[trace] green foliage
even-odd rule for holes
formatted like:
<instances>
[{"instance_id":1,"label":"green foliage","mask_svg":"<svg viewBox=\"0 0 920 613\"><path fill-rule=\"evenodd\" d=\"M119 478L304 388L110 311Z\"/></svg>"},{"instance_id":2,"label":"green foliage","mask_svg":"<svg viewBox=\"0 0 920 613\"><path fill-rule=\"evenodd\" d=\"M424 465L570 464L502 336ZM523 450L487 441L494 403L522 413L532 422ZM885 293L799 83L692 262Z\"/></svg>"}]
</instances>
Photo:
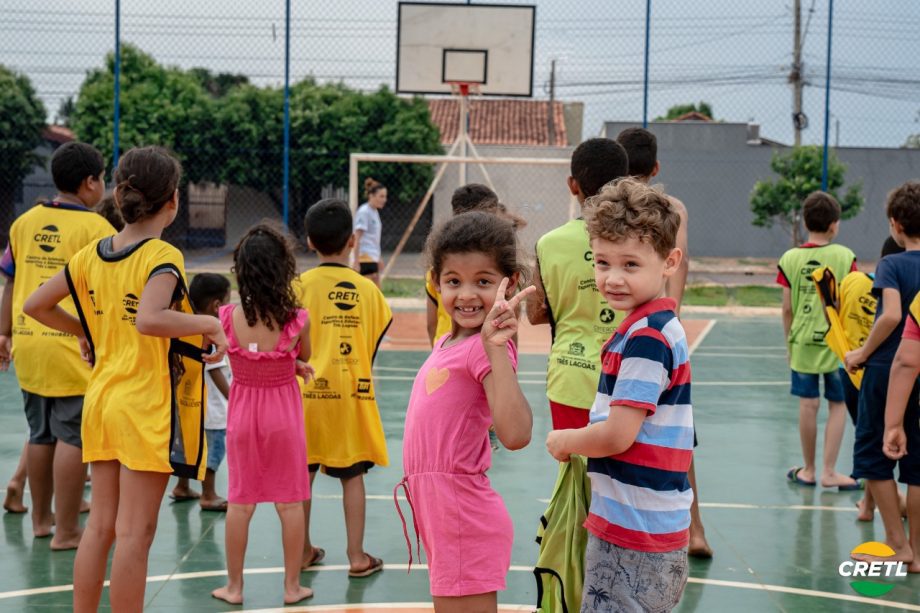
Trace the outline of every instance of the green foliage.
<instances>
[{"instance_id":1,"label":"green foliage","mask_svg":"<svg viewBox=\"0 0 920 613\"><path fill-rule=\"evenodd\" d=\"M133 146L160 145L172 150L183 163L185 177L191 181L214 180L219 170L213 163L214 155L212 132L213 101L197 78L176 67L162 67L149 55L126 43L122 48L120 150L125 151ZM109 160L113 154L114 68L114 53L108 53L105 67L90 71L80 88L72 119L72 128L81 140L94 144Z\"/></svg>"},{"instance_id":2,"label":"green foliage","mask_svg":"<svg viewBox=\"0 0 920 613\"><path fill-rule=\"evenodd\" d=\"M171 148L182 160L187 177L192 181L207 180L248 187L269 194L280 208L280 189L282 184L283 90L276 87L255 87L242 75L212 73L199 67L188 71L159 65L154 59L131 45L122 47L121 150L137 145L158 144ZM399 98L385 87L367 95L340 84L318 84L310 77L291 86L291 171L292 225L297 228L307 205L317 199L323 186L346 188L350 152L410 153L442 153L438 130L431 122L424 100ZM109 157L112 152L114 57L109 53L105 67L90 72L81 87L71 125L80 138L96 145ZM414 203L420 199L433 175L431 166L383 164L362 166L362 174L373 176L389 187L391 204Z\"/></svg>"},{"instance_id":3,"label":"green foliage","mask_svg":"<svg viewBox=\"0 0 920 613\"><path fill-rule=\"evenodd\" d=\"M46 124L46 111L27 76L15 73L0 64L0 190L6 192L18 186L31 171L34 166L42 163L42 159L35 153L35 149L42 143L42 132Z\"/></svg>"},{"instance_id":4,"label":"green foliage","mask_svg":"<svg viewBox=\"0 0 920 613\"><path fill-rule=\"evenodd\" d=\"M777 222L792 234L793 244L799 244L801 210L804 199L813 192L821 189L823 153L819 146L804 146L794 148L787 153L774 153L770 164L771 168L779 177L775 180L757 181L750 198L751 209L754 214L753 226L770 227ZM836 198L842 207L842 219L852 218L860 211L864 202L861 192L861 183L850 185L841 196L837 192L845 183L846 166L837 159L832 151L828 166L828 192Z\"/></svg>"},{"instance_id":5,"label":"green foliage","mask_svg":"<svg viewBox=\"0 0 920 613\"><path fill-rule=\"evenodd\" d=\"M903 146L905 148L916 149L920 149L920 134L911 134L906 140Z\"/></svg>"},{"instance_id":6,"label":"green foliage","mask_svg":"<svg viewBox=\"0 0 920 613\"><path fill-rule=\"evenodd\" d=\"M698 105L693 103L687 104L676 105L669 108L664 116L655 117L655 121L666 121L676 119L688 113L697 112L707 116L712 120L714 117L711 105L707 102L701 101Z\"/></svg>"}]
</instances>

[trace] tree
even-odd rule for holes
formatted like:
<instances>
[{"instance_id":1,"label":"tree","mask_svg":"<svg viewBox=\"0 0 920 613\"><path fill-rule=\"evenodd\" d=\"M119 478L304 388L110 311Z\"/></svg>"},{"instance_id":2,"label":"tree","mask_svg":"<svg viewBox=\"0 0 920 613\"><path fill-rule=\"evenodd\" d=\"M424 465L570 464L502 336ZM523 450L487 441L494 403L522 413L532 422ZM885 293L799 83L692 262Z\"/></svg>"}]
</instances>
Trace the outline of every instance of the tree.
<instances>
[{"instance_id":1,"label":"tree","mask_svg":"<svg viewBox=\"0 0 920 613\"><path fill-rule=\"evenodd\" d=\"M205 68L198 68L189 69L189 74L196 78L199 82L210 95L216 98L220 98L227 95L234 87L249 84L249 79L246 75L222 72L215 74Z\"/></svg>"},{"instance_id":2,"label":"tree","mask_svg":"<svg viewBox=\"0 0 920 613\"><path fill-rule=\"evenodd\" d=\"M171 150L183 162L184 176L189 181L214 180L221 170L213 164L214 156L212 132L213 101L197 78L177 68L160 66L151 56L126 43L121 49L121 95L120 150L124 151L134 146L161 145ZM104 67L90 71L81 86L71 118L71 125L78 138L99 148L108 160L113 155L114 73L114 54L108 53Z\"/></svg>"},{"instance_id":3,"label":"tree","mask_svg":"<svg viewBox=\"0 0 920 613\"><path fill-rule=\"evenodd\" d=\"M920 134L911 134L906 140L903 146L905 148L916 149L920 149Z\"/></svg>"},{"instance_id":4,"label":"tree","mask_svg":"<svg viewBox=\"0 0 920 613\"><path fill-rule=\"evenodd\" d=\"M698 105L693 103L687 104L676 105L669 108L664 116L655 117L655 121L663 121L674 120L688 113L695 112L702 114L711 119L715 118L714 117L711 105L709 103L701 101Z\"/></svg>"},{"instance_id":5,"label":"tree","mask_svg":"<svg viewBox=\"0 0 920 613\"><path fill-rule=\"evenodd\" d=\"M0 246L7 245L9 227L13 220L13 203L16 190L36 165L44 162L35 150L42 142L42 132L46 124L46 112L31 83L27 77L13 72L0 64Z\"/></svg>"},{"instance_id":6,"label":"tree","mask_svg":"<svg viewBox=\"0 0 920 613\"><path fill-rule=\"evenodd\" d=\"M801 210L804 199L813 192L821 189L823 153L819 146L803 146L791 149L788 153L775 152L770 163L771 169L780 177L775 180L758 181L754 186L750 202L754 215L753 226L770 227L777 222L791 235L793 247L801 244ZM846 166L837 159L832 151L828 163L828 192L836 198L841 206L843 219L853 218L860 211L864 202L861 192L861 183L852 184L840 198L836 191L844 185Z\"/></svg>"}]
</instances>

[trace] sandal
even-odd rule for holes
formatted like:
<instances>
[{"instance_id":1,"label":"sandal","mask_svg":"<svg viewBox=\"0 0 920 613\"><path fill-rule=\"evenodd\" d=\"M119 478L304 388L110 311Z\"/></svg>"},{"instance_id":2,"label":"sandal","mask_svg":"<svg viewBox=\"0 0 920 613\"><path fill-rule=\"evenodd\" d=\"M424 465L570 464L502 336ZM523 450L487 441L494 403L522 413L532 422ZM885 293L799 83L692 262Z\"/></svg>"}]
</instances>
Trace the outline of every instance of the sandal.
<instances>
[{"instance_id":1,"label":"sandal","mask_svg":"<svg viewBox=\"0 0 920 613\"><path fill-rule=\"evenodd\" d=\"M314 566L319 564L325 557L326 553L324 549L317 547L312 547L312 556L309 562L303 562L301 568L302 570L306 570Z\"/></svg>"},{"instance_id":2,"label":"sandal","mask_svg":"<svg viewBox=\"0 0 920 613\"><path fill-rule=\"evenodd\" d=\"M365 553L368 563L364 568L358 569L350 568L347 575L352 578L356 578L367 577L382 570L383 568L383 560L375 557L369 554Z\"/></svg>"}]
</instances>

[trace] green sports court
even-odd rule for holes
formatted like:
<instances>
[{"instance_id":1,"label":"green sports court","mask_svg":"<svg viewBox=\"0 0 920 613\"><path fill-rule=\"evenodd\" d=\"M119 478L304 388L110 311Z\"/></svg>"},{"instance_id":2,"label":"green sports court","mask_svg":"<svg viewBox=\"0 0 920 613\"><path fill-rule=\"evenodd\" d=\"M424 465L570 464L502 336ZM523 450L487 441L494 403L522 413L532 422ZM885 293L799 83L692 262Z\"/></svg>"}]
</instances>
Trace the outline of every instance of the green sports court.
<instances>
[{"instance_id":1,"label":"green sports court","mask_svg":"<svg viewBox=\"0 0 920 613\"><path fill-rule=\"evenodd\" d=\"M788 393L788 374L777 316L739 316L715 312L687 314L688 328L695 331L693 401L700 442L696 457L703 517L715 557L709 561L691 560L690 581L677 611L851 611L920 610L920 576L896 579L892 591L877 599L859 596L837 570L853 548L866 541L883 540L881 521L858 523L854 504L860 493L799 487L785 481L785 472L800 458L796 401ZM407 573L408 552L393 501L393 487L401 477L401 433L411 383L425 352L382 350L376 363L378 395L392 466L373 469L367 478L367 551L386 560L385 571L366 579L348 579L340 485L320 475L314 488L313 541L328 552L323 564L304 574L304 582L315 590L314 598L287 611L431 610L424 564ZM164 497L149 563L146 609L152 611L267 611L281 608L280 524L270 504L259 507L253 520L246 562L245 604L236 608L211 599L209 593L224 583L224 515L200 511L195 503L172 503ZM498 451L489 476L506 503L515 523L515 541L507 590L498 596L505 610L534 610L537 587L531 570L537 555L534 533L555 481L555 464L542 445L551 424L545 396L546 355L527 354L520 357L519 378L535 413L531 446L519 452ZM47 540L32 539L29 515L3 514L0 541L0 611L69 611L73 552L49 552ZM12 474L26 431L16 379L11 373L0 376L0 479ZM840 470L849 471L853 429L848 426L841 453ZM218 473L218 491L226 492L226 467Z\"/></svg>"}]
</instances>

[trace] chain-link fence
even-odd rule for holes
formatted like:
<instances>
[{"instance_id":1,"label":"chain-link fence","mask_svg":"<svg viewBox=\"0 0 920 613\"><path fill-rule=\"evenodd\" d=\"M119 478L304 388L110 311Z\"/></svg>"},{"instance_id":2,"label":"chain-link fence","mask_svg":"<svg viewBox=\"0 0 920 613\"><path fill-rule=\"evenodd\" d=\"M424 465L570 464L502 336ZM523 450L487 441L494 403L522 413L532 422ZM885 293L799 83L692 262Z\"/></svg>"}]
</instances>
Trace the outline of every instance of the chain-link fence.
<instances>
[{"instance_id":1,"label":"chain-link fence","mask_svg":"<svg viewBox=\"0 0 920 613\"><path fill-rule=\"evenodd\" d=\"M919 127L920 69L913 60L920 9L914 2L863 3L850 0L832 0L793 0L743 4L722 0L696 4L673 0L504 0L513 4L536 4L533 100L518 101L514 116L500 115L495 106L472 107L492 126L472 139L489 154L567 158L580 140L646 122L659 139L660 181L690 207L691 252L714 257L775 256L789 245L784 230L754 227L749 196L757 181L772 178L771 156L795 144L824 145L826 117L829 146L847 167L845 185L861 183L865 211L843 226L841 237L864 259L873 259L887 227L880 206L888 189L920 173ZM93 143L114 160L115 72L120 77L119 149L150 143L167 145L184 163L183 214L168 236L186 249L228 250L248 225L263 218L287 219L296 234L306 206L323 196L346 194L350 152L442 154L456 125L434 113L436 101L394 95L397 1L292 2L289 21L284 0L255 4L236 1L162 2L150 5L129 1L0 0L0 64L30 81L49 127L30 147L46 159L55 146L71 137ZM435 169L368 169L389 187L390 200L383 213L385 250L401 237ZM528 215L531 228L543 228L569 200L562 184L559 204L526 195L542 171L522 167L499 188L500 199ZM40 165L19 176L4 169L8 186L0 185L3 232L14 215L55 190ZM284 185L285 59L290 61L290 162L287 198ZM407 247L417 251L437 214L434 208ZM826 114L828 35L833 23L829 110ZM116 63L116 5L121 46ZM433 206L445 207L446 194L438 193ZM555 101L550 121L546 111L550 98Z\"/></svg>"}]
</instances>

